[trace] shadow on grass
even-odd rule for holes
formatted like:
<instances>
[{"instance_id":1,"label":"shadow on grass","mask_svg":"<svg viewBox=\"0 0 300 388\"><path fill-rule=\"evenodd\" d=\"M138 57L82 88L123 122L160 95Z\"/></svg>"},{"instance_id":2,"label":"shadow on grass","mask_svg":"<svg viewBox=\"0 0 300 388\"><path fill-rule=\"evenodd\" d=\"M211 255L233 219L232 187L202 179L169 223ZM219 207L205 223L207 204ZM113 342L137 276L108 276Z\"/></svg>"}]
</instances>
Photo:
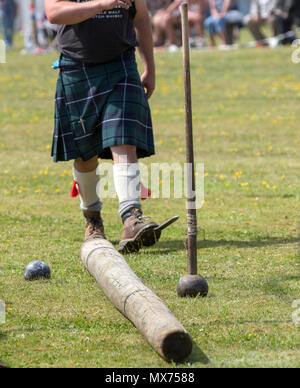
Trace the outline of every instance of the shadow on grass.
<instances>
[{"instance_id":1,"label":"shadow on grass","mask_svg":"<svg viewBox=\"0 0 300 388\"><path fill-rule=\"evenodd\" d=\"M239 248L259 248L267 246L289 244L298 243L300 239L296 238L287 239L273 238L268 239L250 241L230 240L208 240L198 241L197 249L210 248L216 248L226 246L231 246ZM159 250L161 254L166 254L172 252L179 251L185 249L184 240L171 240L169 241L161 241L154 247L148 253L153 255L153 250ZM147 249L142 253L147 254Z\"/></svg>"},{"instance_id":2,"label":"shadow on grass","mask_svg":"<svg viewBox=\"0 0 300 388\"><path fill-rule=\"evenodd\" d=\"M198 363L200 363L204 365L207 365L211 363L209 359L204 352L200 349L198 345L193 340L193 349L191 354L185 361L185 363L193 364Z\"/></svg>"},{"instance_id":3,"label":"shadow on grass","mask_svg":"<svg viewBox=\"0 0 300 388\"><path fill-rule=\"evenodd\" d=\"M198 241L197 245L197 249L214 248L222 247L226 246L230 246L238 248L260 248L268 246L274 246L278 245L300 243L298 238L283 239L277 238L269 238L271 239L256 240L252 241L230 240L206 240ZM171 240L167 241L162 241L158 242L155 246L143 249L143 255L151 255L159 253L161 255L165 255L174 252L182 251L186 249L184 240ZM111 241L112 244L117 248L119 241Z\"/></svg>"}]
</instances>

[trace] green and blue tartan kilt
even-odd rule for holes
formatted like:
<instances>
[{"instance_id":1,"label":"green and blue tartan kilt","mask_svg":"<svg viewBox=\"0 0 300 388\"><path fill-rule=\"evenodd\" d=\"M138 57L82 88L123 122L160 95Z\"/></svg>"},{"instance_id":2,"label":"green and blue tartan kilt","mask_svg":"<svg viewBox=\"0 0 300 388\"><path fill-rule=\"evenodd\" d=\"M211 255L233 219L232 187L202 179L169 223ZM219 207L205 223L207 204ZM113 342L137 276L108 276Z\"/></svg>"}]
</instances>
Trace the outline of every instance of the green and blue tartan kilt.
<instances>
[{"instance_id":1,"label":"green and blue tartan kilt","mask_svg":"<svg viewBox=\"0 0 300 388\"><path fill-rule=\"evenodd\" d=\"M80 158L86 161L97 155L103 159L112 159L110 147L121 145L133 145L137 147L137 158L149 157L155 153L151 114L147 98L138 73L135 57L135 49L126 52L117 59L105 64L87 64L75 61L68 57L61 55L59 63L60 73L58 78L55 102L55 125L52 150L52 155L54 162L63 161Z\"/></svg>"}]
</instances>

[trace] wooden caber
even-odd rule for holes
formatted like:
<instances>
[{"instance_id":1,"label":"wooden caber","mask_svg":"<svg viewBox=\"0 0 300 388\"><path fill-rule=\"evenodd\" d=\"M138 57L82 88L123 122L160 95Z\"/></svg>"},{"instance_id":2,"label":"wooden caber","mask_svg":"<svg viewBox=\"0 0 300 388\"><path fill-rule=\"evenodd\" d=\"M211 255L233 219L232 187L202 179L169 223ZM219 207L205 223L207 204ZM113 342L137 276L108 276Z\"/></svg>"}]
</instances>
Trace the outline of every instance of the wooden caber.
<instances>
[{"instance_id":1,"label":"wooden caber","mask_svg":"<svg viewBox=\"0 0 300 388\"><path fill-rule=\"evenodd\" d=\"M168 361L182 361L190 355L193 345L191 337L180 323L164 304L160 298L144 285L131 269L121 254L117 252L111 243L102 239L92 239L85 242L82 247L80 255L83 263L89 272L94 278L103 292L114 305L125 317L131 321L159 355Z\"/></svg>"}]
</instances>

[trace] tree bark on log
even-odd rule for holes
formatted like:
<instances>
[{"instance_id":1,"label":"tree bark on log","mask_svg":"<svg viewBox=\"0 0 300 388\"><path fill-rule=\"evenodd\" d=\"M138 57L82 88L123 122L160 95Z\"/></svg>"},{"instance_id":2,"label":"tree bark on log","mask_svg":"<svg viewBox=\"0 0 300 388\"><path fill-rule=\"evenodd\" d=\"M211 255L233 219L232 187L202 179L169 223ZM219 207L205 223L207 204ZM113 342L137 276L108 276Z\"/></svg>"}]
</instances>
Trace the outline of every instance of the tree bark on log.
<instances>
[{"instance_id":1,"label":"tree bark on log","mask_svg":"<svg viewBox=\"0 0 300 388\"><path fill-rule=\"evenodd\" d=\"M183 360L190 355L193 346L191 337L180 323L164 304L160 298L144 285L131 269L121 254L117 252L111 243L105 240L99 239L92 239L85 242L82 246L80 255L83 263L89 272L94 278L106 296L123 315L132 322L157 353L167 361L173 361L178 362Z\"/></svg>"}]
</instances>

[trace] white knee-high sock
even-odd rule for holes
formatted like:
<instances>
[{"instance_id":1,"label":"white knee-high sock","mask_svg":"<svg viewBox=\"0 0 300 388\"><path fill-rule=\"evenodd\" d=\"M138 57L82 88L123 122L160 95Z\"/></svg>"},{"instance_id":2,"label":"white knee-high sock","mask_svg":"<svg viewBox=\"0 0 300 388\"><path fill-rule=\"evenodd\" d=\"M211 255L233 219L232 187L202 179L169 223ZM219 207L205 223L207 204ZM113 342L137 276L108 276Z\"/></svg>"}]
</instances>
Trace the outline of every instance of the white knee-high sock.
<instances>
[{"instance_id":1,"label":"white knee-high sock","mask_svg":"<svg viewBox=\"0 0 300 388\"><path fill-rule=\"evenodd\" d=\"M121 217L126 213L132 208L141 208L140 197L140 169L138 163L122 163L114 165L114 181L115 187L119 200L119 213Z\"/></svg>"},{"instance_id":2,"label":"white knee-high sock","mask_svg":"<svg viewBox=\"0 0 300 388\"><path fill-rule=\"evenodd\" d=\"M78 185L79 189L79 194L81 203L80 208L84 211L100 211L102 207L102 204L100 200L99 196L97 192L97 186L100 180L100 176L97 173L97 169L91 172L84 172L84 173L77 171L73 166L73 172L74 178Z\"/></svg>"}]
</instances>

